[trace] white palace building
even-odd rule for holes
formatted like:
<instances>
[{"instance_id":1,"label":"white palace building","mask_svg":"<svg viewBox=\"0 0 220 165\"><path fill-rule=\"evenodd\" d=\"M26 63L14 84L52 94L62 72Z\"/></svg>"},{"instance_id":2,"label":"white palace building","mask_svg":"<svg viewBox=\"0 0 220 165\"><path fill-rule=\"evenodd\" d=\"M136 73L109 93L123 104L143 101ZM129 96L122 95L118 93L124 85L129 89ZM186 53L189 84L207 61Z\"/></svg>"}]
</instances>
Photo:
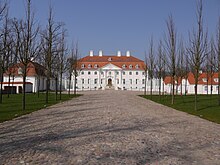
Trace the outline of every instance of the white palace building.
<instances>
[{"instance_id":1,"label":"white palace building","mask_svg":"<svg viewBox=\"0 0 220 165\"><path fill-rule=\"evenodd\" d=\"M135 57L131 56L130 51L127 51L125 55L122 55L121 51L117 51L117 55L103 55L103 53L100 49L98 55L94 55L94 51L89 51L89 55L82 58L78 62L78 66L77 87L77 91L92 90L104 90L108 89L121 90L126 90L143 91L145 86L145 77L147 81L147 91L150 91L150 80L148 79L148 75L149 74L145 75L145 62ZM159 81L155 79L154 82L153 91L158 91ZM73 81L71 85L71 90L73 89L74 83ZM68 87L68 82L67 80L65 86ZM74 75L72 79L74 82Z\"/></svg>"}]
</instances>

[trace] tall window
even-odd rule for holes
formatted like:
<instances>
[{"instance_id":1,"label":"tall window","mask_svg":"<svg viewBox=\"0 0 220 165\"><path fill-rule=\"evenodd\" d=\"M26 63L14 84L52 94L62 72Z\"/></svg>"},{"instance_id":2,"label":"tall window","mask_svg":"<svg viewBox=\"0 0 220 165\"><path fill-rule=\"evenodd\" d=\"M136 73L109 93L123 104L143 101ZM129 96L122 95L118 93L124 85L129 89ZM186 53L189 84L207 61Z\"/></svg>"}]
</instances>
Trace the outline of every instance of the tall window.
<instances>
[{"instance_id":1,"label":"tall window","mask_svg":"<svg viewBox=\"0 0 220 165\"><path fill-rule=\"evenodd\" d=\"M90 84L90 79L88 79L88 84Z\"/></svg>"},{"instance_id":2,"label":"tall window","mask_svg":"<svg viewBox=\"0 0 220 165\"><path fill-rule=\"evenodd\" d=\"M130 79L130 84L132 84L132 79Z\"/></svg>"},{"instance_id":3,"label":"tall window","mask_svg":"<svg viewBox=\"0 0 220 165\"><path fill-rule=\"evenodd\" d=\"M84 75L84 71L83 72L82 70L81 75Z\"/></svg>"},{"instance_id":4,"label":"tall window","mask_svg":"<svg viewBox=\"0 0 220 165\"><path fill-rule=\"evenodd\" d=\"M123 84L125 84L125 79L123 79Z\"/></svg>"},{"instance_id":5,"label":"tall window","mask_svg":"<svg viewBox=\"0 0 220 165\"><path fill-rule=\"evenodd\" d=\"M88 75L92 74L90 73L92 72L88 71Z\"/></svg>"},{"instance_id":6,"label":"tall window","mask_svg":"<svg viewBox=\"0 0 220 165\"><path fill-rule=\"evenodd\" d=\"M142 79L142 84L145 84L145 79Z\"/></svg>"},{"instance_id":7,"label":"tall window","mask_svg":"<svg viewBox=\"0 0 220 165\"><path fill-rule=\"evenodd\" d=\"M94 79L94 84L97 84L97 80L99 79Z\"/></svg>"},{"instance_id":8,"label":"tall window","mask_svg":"<svg viewBox=\"0 0 220 165\"><path fill-rule=\"evenodd\" d=\"M138 75L138 72L136 72L136 75Z\"/></svg>"},{"instance_id":9,"label":"tall window","mask_svg":"<svg viewBox=\"0 0 220 165\"><path fill-rule=\"evenodd\" d=\"M84 79L82 79L82 84L84 84Z\"/></svg>"},{"instance_id":10,"label":"tall window","mask_svg":"<svg viewBox=\"0 0 220 165\"><path fill-rule=\"evenodd\" d=\"M117 84L119 84L119 79L117 79Z\"/></svg>"},{"instance_id":11,"label":"tall window","mask_svg":"<svg viewBox=\"0 0 220 165\"><path fill-rule=\"evenodd\" d=\"M136 84L138 84L138 79L136 79Z\"/></svg>"},{"instance_id":12,"label":"tall window","mask_svg":"<svg viewBox=\"0 0 220 165\"><path fill-rule=\"evenodd\" d=\"M208 86L204 86L204 91L207 91L208 90Z\"/></svg>"},{"instance_id":13,"label":"tall window","mask_svg":"<svg viewBox=\"0 0 220 165\"><path fill-rule=\"evenodd\" d=\"M125 75L125 71L123 71L123 75Z\"/></svg>"},{"instance_id":14,"label":"tall window","mask_svg":"<svg viewBox=\"0 0 220 165\"><path fill-rule=\"evenodd\" d=\"M132 72L129 72L129 75L132 75Z\"/></svg>"},{"instance_id":15,"label":"tall window","mask_svg":"<svg viewBox=\"0 0 220 165\"><path fill-rule=\"evenodd\" d=\"M97 71L95 71L94 74L97 75Z\"/></svg>"}]
</instances>

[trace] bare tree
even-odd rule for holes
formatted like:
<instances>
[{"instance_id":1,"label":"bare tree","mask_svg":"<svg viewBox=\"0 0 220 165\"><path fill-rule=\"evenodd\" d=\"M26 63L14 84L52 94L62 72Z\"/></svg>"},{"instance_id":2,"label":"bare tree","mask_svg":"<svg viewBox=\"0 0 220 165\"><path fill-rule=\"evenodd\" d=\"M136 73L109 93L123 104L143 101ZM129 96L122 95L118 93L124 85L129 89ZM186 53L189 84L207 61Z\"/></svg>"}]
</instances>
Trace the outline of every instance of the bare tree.
<instances>
[{"instance_id":1,"label":"bare tree","mask_svg":"<svg viewBox=\"0 0 220 165\"><path fill-rule=\"evenodd\" d=\"M61 23L56 23L53 18L53 11L51 7L49 9L49 15L46 28L42 33L41 47L42 47L44 58L44 65L46 68L46 95L45 99L46 105L48 102L49 93L50 87L50 82L52 75L52 65L54 61L55 60L59 50L57 50L59 42L59 38L60 32L62 25Z\"/></svg>"},{"instance_id":2,"label":"bare tree","mask_svg":"<svg viewBox=\"0 0 220 165\"><path fill-rule=\"evenodd\" d=\"M2 9L0 9L0 13L2 17L3 21L2 29L0 31L0 64L0 97L0 103L2 103L3 95L2 97L3 91L2 93L3 87L3 75L6 70L8 66L9 53L10 53L9 45L11 44L10 33L9 23L8 12L8 7L6 5L8 4L5 4L4 8Z\"/></svg>"},{"instance_id":3,"label":"bare tree","mask_svg":"<svg viewBox=\"0 0 220 165\"><path fill-rule=\"evenodd\" d=\"M78 64L79 65L78 61L79 59L79 54L78 43L76 43L73 47L71 51L71 56L67 59L67 63L68 79L69 83L68 86L69 84L68 90L69 88L68 93L70 97L70 90L72 82L72 75L74 78L74 85L73 87L74 91L74 95L76 95L77 83L77 78L80 71L79 68Z\"/></svg>"},{"instance_id":4,"label":"bare tree","mask_svg":"<svg viewBox=\"0 0 220 165\"><path fill-rule=\"evenodd\" d=\"M33 12L31 12L31 0L27 0L26 3L27 1L26 19L24 20L19 20L21 21L15 20L14 22L15 38L16 47L18 48L17 57L20 62L22 65L23 86L22 91L23 95L22 100L22 109L25 110L26 100L26 81L28 65L31 60L35 58L39 54L37 53L39 50L39 43L38 45L37 40L39 29L39 27L35 25Z\"/></svg>"},{"instance_id":5,"label":"bare tree","mask_svg":"<svg viewBox=\"0 0 220 165\"><path fill-rule=\"evenodd\" d=\"M148 72L150 80L150 94L152 100L153 81L154 76L155 62L154 52L153 41L153 37L151 37L150 42L149 50L148 59L148 63L147 61L148 67Z\"/></svg>"},{"instance_id":6,"label":"bare tree","mask_svg":"<svg viewBox=\"0 0 220 165\"><path fill-rule=\"evenodd\" d=\"M62 83L63 75L66 70L66 65L65 67L66 62L66 58L67 50L68 50L66 45L65 36L65 32L66 32L63 28L62 33L59 46L59 51L58 55L59 61L59 98L61 101L62 93Z\"/></svg>"},{"instance_id":7,"label":"bare tree","mask_svg":"<svg viewBox=\"0 0 220 165\"><path fill-rule=\"evenodd\" d=\"M179 54L178 58L177 73L177 77L176 81L177 79L177 85L180 80L180 93L182 97L183 91L183 86L182 82L183 78L185 75L184 67L185 61L184 62L185 58L184 60L185 52L185 48L183 43L183 39L181 38L179 46Z\"/></svg>"},{"instance_id":8,"label":"bare tree","mask_svg":"<svg viewBox=\"0 0 220 165\"><path fill-rule=\"evenodd\" d=\"M212 97L213 87L213 78L215 70L216 65L215 62L216 64L215 59L216 61L215 56L215 49L214 40L212 36L211 41L210 48L210 52L207 54L206 59L206 69L207 85L207 95L209 94L208 89L209 84L211 85L210 89L210 93Z\"/></svg>"},{"instance_id":9,"label":"bare tree","mask_svg":"<svg viewBox=\"0 0 220 165\"><path fill-rule=\"evenodd\" d=\"M163 69L163 51L162 44L162 40L159 41L157 56L157 59L156 64L157 62L156 68L157 76L159 80L159 98L161 101L161 85L162 81L161 83L163 71L164 67Z\"/></svg>"},{"instance_id":10,"label":"bare tree","mask_svg":"<svg viewBox=\"0 0 220 165\"><path fill-rule=\"evenodd\" d=\"M174 22L172 15L171 14L166 22L167 28L167 35L165 39L167 54L168 59L167 60L167 65L169 68L170 73L172 78L172 97L171 104L174 104L175 86L176 67L176 61L177 63L176 57L177 59L176 50L176 39L177 35Z\"/></svg>"},{"instance_id":11,"label":"bare tree","mask_svg":"<svg viewBox=\"0 0 220 165\"><path fill-rule=\"evenodd\" d=\"M72 54L73 59L72 64L73 69L74 81L74 95L76 95L76 91L77 85L76 87L77 83L77 79L79 72L78 59L79 61L79 54L78 43L76 43L72 51L73 55Z\"/></svg>"},{"instance_id":12,"label":"bare tree","mask_svg":"<svg viewBox=\"0 0 220 165\"><path fill-rule=\"evenodd\" d=\"M145 56L144 65L145 63L144 68L144 72L145 76L144 83L144 95L146 96L147 80L148 70L148 59L147 54L145 51Z\"/></svg>"},{"instance_id":13,"label":"bare tree","mask_svg":"<svg viewBox=\"0 0 220 165\"><path fill-rule=\"evenodd\" d=\"M184 65L185 63L184 67L184 71L183 75L184 73L185 83L185 93L184 91L186 97L188 91L187 88L188 77L190 69L189 66L189 58L187 53L186 52L184 58L185 56L184 61L185 61Z\"/></svg>"},{"instance_id":14,"label":"bare tree","mask_svg":"<svg viewBox=\"0 0 220 165\"><path fill-rule=\"evenodd\" d=\"M217 40L217 44L216 48L217 56L217 63L218 77L218 104L220 107L220 17L219 17L217 29L217 38L216 36Z\"/></svg>"},{"instance_id":15,"label":"bare tree","mask_svg":"<svg viewBox=\"0 0 220 165\"><path fill-rule=\"evenodd\" d=\"M195 79L195 105L194 109L197 110L197 92L199 76L199 72L201 68L202 63L204 62L204 58L206 57L207 53L207 44L208 46L207 39L207 32L204 31L203 26L203 17L202 13L203 11L203 7L202 0L199 0L197 4L197 30L193 30L193 31L190 35L189 41L190 45L189 50L188 48L189 56L189 61L191 65L191 69Z\"/></svg>"}]
</instances>

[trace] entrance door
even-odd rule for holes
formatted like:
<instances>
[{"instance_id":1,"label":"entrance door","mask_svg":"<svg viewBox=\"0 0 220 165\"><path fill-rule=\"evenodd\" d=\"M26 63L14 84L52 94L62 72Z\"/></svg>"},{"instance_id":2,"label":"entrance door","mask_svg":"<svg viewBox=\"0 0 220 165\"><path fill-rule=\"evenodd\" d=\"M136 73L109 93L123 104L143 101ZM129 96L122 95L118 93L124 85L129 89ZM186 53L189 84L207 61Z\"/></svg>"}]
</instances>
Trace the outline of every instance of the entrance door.
<instances>
[{"instance_id":1,"label":"entrance door","mask_svg":"<svg viewBox=\"0 0 220 165\"><path fill-rule=\"evenodd\" d=\"M112 79L110 77L108 80L108 86L112 86Z\"/></svg>"},{"instance_id":2,"label":"entrance door","mask_svg":"<svg viewBox=\"0 0 220 165\"><path fill-rule=\"evenodd\" d=\"M23 87L19 86L19 93L22 93L22 88Z\"/></svg>"}]
</instances>

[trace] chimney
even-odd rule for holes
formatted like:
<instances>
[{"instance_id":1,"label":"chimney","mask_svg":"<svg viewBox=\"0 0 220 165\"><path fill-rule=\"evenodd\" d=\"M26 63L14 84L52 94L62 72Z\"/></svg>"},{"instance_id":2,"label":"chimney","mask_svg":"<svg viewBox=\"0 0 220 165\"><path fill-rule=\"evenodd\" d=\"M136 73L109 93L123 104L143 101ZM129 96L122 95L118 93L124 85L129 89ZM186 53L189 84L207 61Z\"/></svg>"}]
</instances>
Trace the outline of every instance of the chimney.
<instances>
[{"instance_id":1,"label":"chimney","mask_svg":"<svg viewBox=\"0 0 220 165\"><path fill-rule=\"evenodd\" d=\"M120 57L121 57L121 51L117 51L117 56Z\"/></svg>"},{"instance_id":2,"label":"chimney","mask_svg":"<svg viewBox=\"0 0 220 165\"><path fill-rule=\"evenodd\" d=\"M89 55L89 56L93 57L91 56L94 56L94 54L93 50L90 50Z\"/></svg>"},{"instance_id":3,"label":"chimney","mask_svg":"<svg viewBox=\"0 0 220 165\"><path fill-rule=\"evenodd\" d=\"M100 57L103 56L103 53L101 49L99 52L99 55Z\"/></svg>"},{"instance_id":4,"label":"chimney","mask_svg":"<svg viewBox=\"0 0 220 165\"><path fill-rule=\"evenodd\" d=\"M126 51L126 56L129 57L130 57L130 51Z\"/></svg>"}]
</instances>

